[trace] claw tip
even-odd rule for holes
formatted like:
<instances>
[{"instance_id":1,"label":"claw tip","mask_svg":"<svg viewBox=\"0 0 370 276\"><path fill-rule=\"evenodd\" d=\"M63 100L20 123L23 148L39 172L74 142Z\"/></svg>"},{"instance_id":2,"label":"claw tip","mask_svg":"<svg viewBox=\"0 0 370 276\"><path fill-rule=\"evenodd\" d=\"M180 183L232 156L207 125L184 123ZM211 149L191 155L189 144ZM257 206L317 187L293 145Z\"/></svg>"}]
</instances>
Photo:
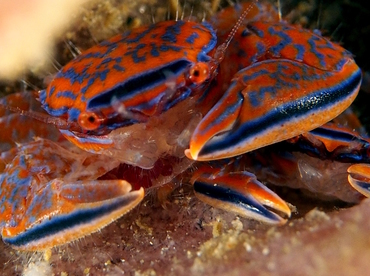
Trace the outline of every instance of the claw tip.
<instances>
[{"instance_id":1,"label":"claw tip","mask_svg":"<svg viewBox=\"0 0 370 276\"><path fill-rule=\"evenodd\" d=\"M186 157L192 160L197 160L198 155L196 152L195 154L193 153L192 152L190 149L186 149L184 152Z\"/></svg>"}]
</instances>

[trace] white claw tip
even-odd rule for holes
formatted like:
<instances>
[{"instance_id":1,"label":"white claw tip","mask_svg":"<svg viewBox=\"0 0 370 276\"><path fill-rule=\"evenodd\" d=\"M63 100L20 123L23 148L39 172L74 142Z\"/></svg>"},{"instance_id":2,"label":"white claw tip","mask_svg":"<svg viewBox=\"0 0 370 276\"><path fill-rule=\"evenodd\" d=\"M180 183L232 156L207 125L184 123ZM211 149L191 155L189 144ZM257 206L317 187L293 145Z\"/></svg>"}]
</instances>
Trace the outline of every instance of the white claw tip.
<instances>
[{"instance_id":1,"label":"white claw tip","mask_svg":"<svg viewBox=\"0 0 370 276\"><path fill-rule=\"evenodd\" d=\"M198 155L195 155L193 156L190 150L191 149L186 149L184 152L187 158L191 159L192 160L197 160Z\"/></svg>"}]
</instances>

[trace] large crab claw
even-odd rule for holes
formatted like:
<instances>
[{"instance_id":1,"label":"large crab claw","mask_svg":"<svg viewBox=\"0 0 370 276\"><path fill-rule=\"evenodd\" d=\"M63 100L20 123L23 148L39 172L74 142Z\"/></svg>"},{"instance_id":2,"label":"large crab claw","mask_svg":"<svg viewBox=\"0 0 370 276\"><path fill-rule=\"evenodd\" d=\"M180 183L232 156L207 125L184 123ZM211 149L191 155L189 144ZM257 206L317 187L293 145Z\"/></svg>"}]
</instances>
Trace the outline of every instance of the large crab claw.
<instances>
[{"instance_id":1,"label":"large crab claw","mask_svg":"<svg viewBox=\"0 0 370 276\"><path fill-rule=\"evenodd\" d=\"M97 231L123 215L137 205L145 197L143 188L131 192L131 185L123 180L95 180L117 166L117 162L108 158L98 158L94 155L80 151L76 152L70 151L50 141L39 139L25 145L21 145L2 155L0 160L8 164L0 176L0 227L3 241L20 250L37 251L67 243Z\"/></svg>"},{"instance_id":2,"label":"large crab claw","mask_svg":"<svg viewBox=\"0 0 370 276\"><path fill-rule=\"evenodd\" d=\"M125 181L120 180L83 182L69 183L64 183L60 180L56 179L47 184L45 188L37 193L29 203L29 207L25 212L22 220L16 227L8 226L3 228L2 235L4 242L10 244L14 248L30 251L41 250L64 244L80 238L97 231L122 216L136 206L142 199L144 195L143 188L137 191L130 192L132 186Z\"/></svg>"},{"instance_id":3,"label":"large crab claw","mask_svg":"<svg viewBox=\"0 0 370 276\"><path fill-rule=\"evenodd\" d=\"M338 115L349 106L357 95L361 81L361 72L352 59L347 59L340 71L327 71L293 60L281 59L258 62L240 71L236 74L229 88L224 95L218 102L206 115L199 124L191 137L190 146L186 153L189 158L196 160L211 160L235 156L274 143L288 139L321 126Z\"/></svg>"},{"instance_id":4,"label":"large crab claw","mask_svg":"<svg viewBox=\"0 0 370 276\"><path fill-rule=\"evenodd\" d=\"M233 212L241 216L272 224L284 224L289 216L290 218L291 212L285 201L257 180L256 176L250 173L244 171L242 172L233 172L217 174L210 172L199 172L192 178L195 194L199 199L208 204L224 210Z\"/></svg>"},{"instance_id":5,"label":"large crab claw","mask_svg":"<svg viewBox=\"0 0 370 276\"><path fill-rule=\"evenodd\" d=\"M347 169L348 175L348 180L352 187L362 194L367 197L370 197L370 165L368 164L355 164L351 166Z\"/></svg>"}]
</instances>

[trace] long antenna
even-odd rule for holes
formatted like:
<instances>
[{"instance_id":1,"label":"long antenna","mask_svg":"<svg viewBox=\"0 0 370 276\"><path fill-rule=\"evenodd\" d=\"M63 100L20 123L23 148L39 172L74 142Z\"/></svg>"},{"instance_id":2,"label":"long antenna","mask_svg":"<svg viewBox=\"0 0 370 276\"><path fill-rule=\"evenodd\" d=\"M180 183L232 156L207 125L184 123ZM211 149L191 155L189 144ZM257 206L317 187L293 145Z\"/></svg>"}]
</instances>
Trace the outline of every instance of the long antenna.
<instances>
[{"instance_id":1,"label":"long antenna","mask_svg":"<svg viewBox=\"0 0 370 276\"><path fill-rule=\"evenodd\" d=\"M213 62L211 62L210 68L211 72L215 72L215 71L218 66L222 61L224 58L224 54L231 42L239 28L242 24L244 20L256 3L258 3L258 0L253 1L250 5L249 5L247 9L245 9L230 32L224 43L223 43L217 47L216 51L213 58Z\"/></svg>"},{"instance_id":2,"label":"long antenna","mask_svg":"<svg viewBox=\"0 0 370 276\"><path fill-rule=\"evenodd\" d=\"M218 47L225 44L225 49L227 48L234 37L237 31L243 22L246 17L249 13L253 7L254 4L259 2L256 0L254 2L249 5L247 9L243 11L243 12L236 23L233 28L230 32L225 42Z\"/></svg>"}]
</instances>

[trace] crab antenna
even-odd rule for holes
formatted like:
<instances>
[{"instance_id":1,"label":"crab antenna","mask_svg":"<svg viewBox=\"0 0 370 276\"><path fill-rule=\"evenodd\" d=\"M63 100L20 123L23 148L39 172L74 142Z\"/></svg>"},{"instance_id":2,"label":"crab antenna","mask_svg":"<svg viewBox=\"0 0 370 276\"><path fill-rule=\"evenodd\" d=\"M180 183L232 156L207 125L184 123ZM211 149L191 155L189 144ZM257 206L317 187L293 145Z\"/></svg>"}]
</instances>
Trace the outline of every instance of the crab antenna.
<instances>
[{"instance_id":1,"label":"crab antenna","mask_svg":"<svg viewBox=\"0 0 370 276\"><path fill-rule=\"evenodd\" d=\"M44 114L40 112L34 111L29 111L23 110L17 107L7 106L3 104L0 103L0 106L9 111L17 113L23 116L26 116L33 119L43 122L47 124L51 124L55 125L58 129L69 129L71 128L71 124L70 124L65 120L60 118L49 116L51 115Z\"/></svg>"},{"instance_id":2,"label":"crab antenna","mask_svg":"<svg viewBox=\"0 0 370 276\"><path fill-rule=\"evenodd\" d=\"M235 35L237 31L243 22L243 21L249 13L253 7L254 4L259 2L256 0L254 2L249 5L247 9L243 11L243 12L239 18L235 25L229 34L226 40L222 45L226 45L224 47L225 50L228 47Z\"/></svg>"},{"instance_id":3,"label":"crab antenna","mask_svg":"<svg viewBox=\"0 0 370 276\"><path fill-rule=\"evenodd\" d=\"M214 72L216 68L221 63L224 58L224 54L229 45L234 37L236 33L246 17L254 6L254 4L258 3L258 0L255 0L249 5L247 9L245 9L230 32L224 43L223 43L217 47L213 60L214 60L213 64L211 66L211 71Z\"/></svg>"}]
</instances>

